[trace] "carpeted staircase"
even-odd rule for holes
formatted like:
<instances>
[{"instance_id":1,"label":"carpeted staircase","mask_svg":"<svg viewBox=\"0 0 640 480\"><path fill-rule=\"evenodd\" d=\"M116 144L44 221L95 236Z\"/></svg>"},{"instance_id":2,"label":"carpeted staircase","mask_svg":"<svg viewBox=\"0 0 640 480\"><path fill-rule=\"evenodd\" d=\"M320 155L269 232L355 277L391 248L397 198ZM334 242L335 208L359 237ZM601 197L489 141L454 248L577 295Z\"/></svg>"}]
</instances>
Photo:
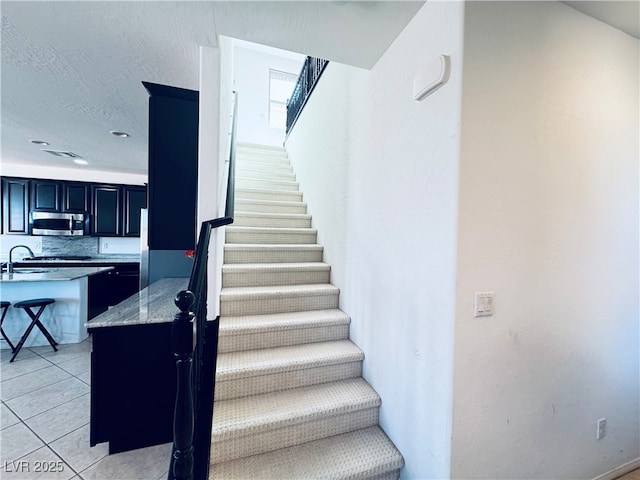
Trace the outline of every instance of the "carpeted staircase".
<instances>
[{"instance_id":1,"label":"carpeted staircase","mask_svg":"<svg viewBox=\"0 0 640 480\"><path fill-rule=\"evenodd\" d=\"M322 262L323 250L316 242L316 234L284 149L240 143L237 148L235 224L226 228L220 329L211 453L210 479L397 479L404 463L401 455L378 425L379 396L362 377L363 352L349 340L349 317L338 308L339 289L329 283L330 266Z\"/></svg>"}]
</instances>

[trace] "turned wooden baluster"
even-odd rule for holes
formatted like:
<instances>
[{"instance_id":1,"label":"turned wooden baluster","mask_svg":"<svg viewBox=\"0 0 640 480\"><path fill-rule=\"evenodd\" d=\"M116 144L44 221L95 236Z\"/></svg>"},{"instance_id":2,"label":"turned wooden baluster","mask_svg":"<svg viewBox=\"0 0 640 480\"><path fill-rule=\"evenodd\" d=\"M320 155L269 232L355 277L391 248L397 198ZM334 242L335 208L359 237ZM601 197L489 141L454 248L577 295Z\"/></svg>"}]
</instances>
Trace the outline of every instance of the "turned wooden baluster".
<instances>
[{"instance_id":1,"label":"turned wooden baluster","mask_svg":"<svg viewBox=\"0 0 640 480\"><path fill-rule=\"evenodd\" d=\"M193 438L194 428L194 399L192 389L193 330L194 313L190 310L196 297L189 291L181 291L176 295L175 302L180 312L175 315L172 327L172 333L173 351L176 358L177 376L177 391L174 418L174 442L169 474L169 479L182 480L192 480L193 476L194 458Z\"/></svg>"}]
</instances>

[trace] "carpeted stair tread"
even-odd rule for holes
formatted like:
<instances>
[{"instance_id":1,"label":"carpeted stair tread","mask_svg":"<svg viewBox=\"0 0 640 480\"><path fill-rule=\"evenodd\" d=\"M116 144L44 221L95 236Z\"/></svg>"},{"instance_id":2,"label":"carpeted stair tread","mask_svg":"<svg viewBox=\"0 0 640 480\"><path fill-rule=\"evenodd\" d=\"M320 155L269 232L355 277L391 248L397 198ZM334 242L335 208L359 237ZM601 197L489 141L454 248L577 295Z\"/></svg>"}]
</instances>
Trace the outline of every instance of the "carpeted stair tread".
<instances>
[{"instance_id":1,"label":"carpeted stair tread","mask_svg":"<svg viewBox=\"0 0 640 480\"><path fill-rule=\"evenodd\" d=\"M264 200L287 201L302 201L302 193L298 191L274 190L275 189L256 188L242 187L236 186L235 193L236 191L236 199L251 199Z\"/></svg>"},{"instance_id":2,"label":"carpeted stair tread","mask_svg":"<svg viewBox=\"0 0 640 480\"><path fill-rule=\"evenodd\" d=\"M335 341L247 351L219 354L217 360L216 381L226 381L234 379L253 377L275 373L309 369L323 366L362 361L364 357L363 352L354 344L347 339Z\"/></svg>"},{"instance_id":3,"label":"carpeted stair tread","mask_svg":"<svg viewBox=\"0 0 640 480\"><path fill-rule=\"evenodd\" d=\"M350 319L348 315L338 309L329 309L277 314L220 317L220 325L218 349L219 354L224 353L324 342L348 339Z\"/></svg>"},{"instance_id":4,"label":"carpeted stair tread","mask_svg":"<svg viewBox=\"0 0 640 480\"><path fill-rule=\"evenodd\" d=\"M222 269L222 287L239 287L264 286L317 284L329 282L330 274L330 265L320 262L310 262L306 263L269 263L224 265Z\"/></svg>"},{"instance_id":5,"label":"carpeted stair tread","mask_svg":"<svg viewBox=\"0 0 640 480\"><path fill-rule=\"evenodd\" d=\"M221 300L224 301L232 298L243 299L257 299L282 298L294 296L336 295L340 290L332 284L312 284L310 285L275 286L255 287L235 287L223 288L221 291Z\"/></svg>"},{"instance_id":6,"label":"carpeted stair tread","mask_svg":"<svg viewBox=\"0 0 640 480\"><path fill-rule=\"evenodd\" d=\"M209 474L209 480L317 480L321 479L342 480L361 480L373 478L401 469L404 465L404 461L400 453L381 429L377 425L366 428L306 443L261 454L212 465Z\"/></svg>"},{"instance_id":7,"label":"carpeted stair tread","mask_svg":"<svg viewBox=\"0 0 640 480\"><path fill-rule=\"evenodd\" d=\"M238 226L230 226L226 228L225 234L226 244L238 243L243 244L251 243L256 244L316 244L317 240L317 231L315 228L299 227L260 227Z\"/></svg>"},{"instance_id":8,"label":"carpeted stair tread","mask_svg":"<svg viewBox=\"0 0 640 480\"><path fill-rule=\"evenodd\" d=\"M306 211L307 205L306 203L299 201L295 202L287 201L259 200L236 199L235 206L238 211L244 211L257 212L264 211L265 213L269 213L269 208L277 209L280 208L289 208L296 211L302 209Z\"/></svg>"},{"instance_id":9,"label":"carpeted stair tread","mask_svg":"<svg viewBox=\"0 0 640 480\"><path fill-rule=\"evenodd\" d=\"M261 333L267 331L282 331L296 329L316 328L324 326L341 325L348 325L350 322L350 317L342 311L338 309L331 309L329 310L319 310L303 312L293 312L277 314L255 315L228 317L221 317L220 322L219 333L220 337Z\"/></svg>"},{"instance_id":10,"label":"carpeted stair tread","mask_svg":"<svg viewBox=\"0 0 640 480\"><path fill-rule=\"evenodd\" d=\"M297 192L299 186L298 182L290 181L285 181L266 179L260 179L241 177L236 176L236 185L241 188L262 188L286 191L293 191Z\"/></svg>"},{"instance_id":11,"label":"carpeted stair tread","mask_svg":"<svg viewBox=\"0 0 640 480\"><path fill-rule=\"evenodd\" d=\"M322 260L323 256L323 246L315 244L226 244L224 248L224 260L225 264L251 263L287 263L292 261L303 262L318 262Z\"/></svg>"},{"instance_id":12,"label":"carpeted stair tread","mask_svg":"<svg viewBox=\"0 0 640 480\"><path fill-rule=\"evenodd\" d=\"M381 401L379 396L368 383L361 378L345 380L246 397L237 399L216 401L214 405L214 419L212 429L212 441L217 442L233 436L252 435L267 430L309 422L322 417L342 414L380 406Z\"/></svg>"},{"instance_id":13,"label":"carpeted stair tread","mask_svg":"<svg viewBox=\"0 0 640 480\"><path fill-rule=\"evenodd\" d=\"M239 226L267 227L294 228L311 228L311 215L306 214L286 213L276 213L254 212L239 211L236 209L234 216L234 225Z\"/></svg>"}]
</instances>

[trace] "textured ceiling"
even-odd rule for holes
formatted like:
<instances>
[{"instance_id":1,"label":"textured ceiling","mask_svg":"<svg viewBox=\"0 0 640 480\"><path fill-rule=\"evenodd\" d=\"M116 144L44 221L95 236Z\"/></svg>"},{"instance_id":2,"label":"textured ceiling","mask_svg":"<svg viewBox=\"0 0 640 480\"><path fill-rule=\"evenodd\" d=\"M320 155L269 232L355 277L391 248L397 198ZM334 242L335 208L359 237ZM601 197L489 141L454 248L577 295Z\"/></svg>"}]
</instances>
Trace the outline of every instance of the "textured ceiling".
<instances>
[{"instance_id":1,"label":"textured ceiling","mask_svg":"<svg viewBox=\"0 0 640 480\"><path fill-rule=\"evenodd\" d=\"M366 68L372 67L422 5L423 1L238 1L202 2L180 1L2 1L0 7L2 22L0 85L1 162L33 166L75 167L71 160L52 156L41 151L41 147L29 143L30 139L47 140L50 149L71 151L86 159L90 165L76 168L140 174L147 172L147 115L148 97L141 80L198 90L199 66L199 46L215 46L219 34ZM637 36L638 22L638 0L565 2L630 34ZM131 133L131 138L121 139L110 134L111 129Z\"/></svg>"},{"instance_id":2,"label":"textured ceiling","mask_svg":"<svg viewBox=\"0 0 640 480\"><path fill-rule=\"evenodd\" d=\"M1 82L1 151L3 163L75 167L71 160L44 153L39 146L29 143L30 138L50 142L49 149L72 151L88 161L89 165L79 168L143 174L147 171L147 114L148 96L140 81L146 81L198 90L199 68L199 46L215 46L219 34L260 43L362 67L372 67L424 2L270 2L66 1L22 2L2 1ZM110 134L111 129L131 133L131 138L121 139Z\"/></svg>"}]
</instances>

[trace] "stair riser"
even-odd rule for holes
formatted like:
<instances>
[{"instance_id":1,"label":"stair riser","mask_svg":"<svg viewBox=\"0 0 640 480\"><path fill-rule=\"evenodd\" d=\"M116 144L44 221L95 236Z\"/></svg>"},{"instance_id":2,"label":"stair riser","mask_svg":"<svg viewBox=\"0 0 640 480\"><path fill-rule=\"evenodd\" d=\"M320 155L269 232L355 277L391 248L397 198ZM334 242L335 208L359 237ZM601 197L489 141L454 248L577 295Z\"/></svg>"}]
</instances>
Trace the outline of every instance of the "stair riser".
<instances>
[{"instance_id":1,"label":"stair riser","mask_svg":"<svg viewBox=\"0 0 640 480\"><path fill-rule=\"evenodd\" d=\"M245 250L239 250L235 251L227 248L224 253L224 264L269 263L289 263L312 262L321 262L323 257L323 253L322 249L306 250L283 250L275 251L266 249L262 251L254 250L249 251Z\"/></svg>"},{"instance_id":2,"label":"stair riser","mask_svg":"<svg viewBox=\"0 0 640 480\"><path fill-rule=\"evenodd\" d=\"M226 243L235 244L316 244L316 233L270 233L272 232L258 233L237 232L228 227L226 234Z\"/></svg>"},{"instance_id":3,"label":"stair riser","mask_svg":"<svg viewBox=\"0 0 640 480\"><path fill-rule=\"evenodd\" d=\"M269 165L286 166L290 166L290 161L286 156L278 155L264 155L258 154L240 153L236 152L236 159L237 165L248 163L256 163Z\"/></svg>"},{"instance_id":4,"label":"stair riser","mask_svg":"<svg viewBox=\"0 0 640 480\"><path fill-rule=\"evenodd\" d=\"M262 453L344 433L378 424L378 407L343 414L305 423L254 434L247 431L247 435L234 437L220 442L216 437L212 435L211 456L210 462L215 463Z\"/></svg>"},{"instance_id":5,"label":"stair riser","mask_svg":"<svg viewBox=\"0 0 640 480\"><path fill-rule=\"evenodd\" d=\"M289 204L283 203L279 204L261 203L258 201L253 201L237 200L235 203L235 207L237 211L242 211L260 213L291 214L307 214L307 205L299 201L297 204Z\"/></svg>"},{"instance_id":6,"label":"stair riser","mask_svg":"<svg viewBox=\"0 0 640 480\"><path fill-rule=\"evenodd\" d=\"M221 335L219 338L218 349L218 353L225 353L243 351L266 348L272 348L346 339L348 338L349 332L349 324L342 325L333 325L314 328L306 328L266 331L258 333L230 335Z\"/></svg>"},{"instance_id":7,"label":"stair riser","mask_svg":"<svg viewBox=\"0 0 640 480\"><path fill-rule=\"evenodd\" d=\"M291 191L298 192L298 182L285 182L271 181L259 179L251 179L240 177L236 177L236 186L239 188L252 188L270 190Z\"/></svg>"},{"instance_id":8,"label":"stair riser","mask_svg":"<svg viewBox=\"0 0 640 480\"><path fill-rule=\"evenodd\" d=\"M232 287L247 287L270 286L301 285L329 283L330 270L306 271L284 271L276 272L272 271L268 272L255 271L251 272L234 272L223 269L222 284L223 288Z\"/></svg>"},{"instance_id":9,"label":"stair riser","mask_svg":"<svg viewBox=\"0 0 640 480\"><path fill-rule=\"evenodd\" d=\"M236 192L236 200L264 200L271 201L294 202L300 202L302 199L302 193L291 191L287 192L270 190L261 191L243 190L237 187Z\"/></svg>"},{"instance_id":10,"label":"stair riser","mask_svg":"<svg viewBox=\"0 0 640 480\"><path fill-rule=\"evenodd\" d=\"M235 173L237 177L259 179L271 181L296 182L296 178L295 174L289 173L273 173L269 172L256 170L252 169L238 168Z\"/></svg>"},{"instance_id":11,"label":"stair riser","mask_svg":"<svg viewBox=\"0 0 640 480\"><path fill-rule=\"evenodd\" d=\"M221 316L259 315L266 314L332 309L338 308L339 293L326 295L310 295L295 297L279 297L275 296L271 298L245 299L230 298L223 295L220 300Z\"/></svg>"},{"instance_id":12,"label":"stair riser","mask_svg":"<svg viewBox=\"0 0 640 480\"><path fill-rule=\"evenodd\" d=\"M236 164L236 173L240 170L244 170L254 172L261 172L267 174L286 174L293 175L294 173L292 168L290 165L259 162L249 161L246 160Z\"/></svg>"},{"instance_id":13,"label":"stair riser","mask_svg":"<svg viewBox=\"0 0 640 480\"><path fill-rule=\"evenodd\" d=\"M238 208L236 206L236 213L234 216L234 225L237 226L262 227L285 228L311 228L311 218L307 217L300 217L296 218L272 216L257 216L244 214L238 212Z\"/></svg>"},{"instance_id":14,"label":"stair riser","mask_svg":"<svg viewBox=\"0 0 640 480\"><path fill-rule=\"evenodd\" d=\"M362 373L362 361L350 362L302 369L286 372L282 372L228 380L224 380L224 375L216 375L215 400L225 400L278 391L294 388L319 384L323 383L360 377Z\"/></svg>"}]
</instances>

